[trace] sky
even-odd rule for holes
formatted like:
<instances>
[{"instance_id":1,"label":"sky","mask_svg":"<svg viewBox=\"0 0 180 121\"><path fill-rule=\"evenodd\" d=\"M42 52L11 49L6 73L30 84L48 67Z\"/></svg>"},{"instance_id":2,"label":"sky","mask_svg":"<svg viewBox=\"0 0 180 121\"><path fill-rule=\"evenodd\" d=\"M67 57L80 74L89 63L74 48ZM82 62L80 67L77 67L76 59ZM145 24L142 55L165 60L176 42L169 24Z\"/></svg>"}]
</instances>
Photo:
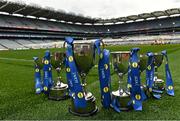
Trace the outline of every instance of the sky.
<instances>
[{"instance_id":1,"label":"sky","mask_svg":"<svg viewBox=\"0 0 180 121\"><path fill-rule=\"evenodd\" d=\"M70 12L71 13L72 12L78 15L78 14L91 17L94 18L101 18L106 19L113 18L122 17L130 15L134 15L156 11L164 10L174 8L180 8L180 0L7 0L10 1L22 1L27 4L36 4L42 7L51 7L55 9L56 10L62 10L68 13Z\"/></svg>"}]
</instances>

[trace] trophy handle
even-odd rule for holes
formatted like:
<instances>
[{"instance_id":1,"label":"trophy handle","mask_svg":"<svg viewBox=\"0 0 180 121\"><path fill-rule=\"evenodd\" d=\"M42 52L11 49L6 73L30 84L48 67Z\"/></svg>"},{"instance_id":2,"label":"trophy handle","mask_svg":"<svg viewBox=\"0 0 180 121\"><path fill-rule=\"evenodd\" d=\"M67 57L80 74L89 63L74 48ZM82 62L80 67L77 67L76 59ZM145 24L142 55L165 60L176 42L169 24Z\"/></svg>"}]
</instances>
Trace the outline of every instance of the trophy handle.
<instances>
[{"instance_id":1,"label":"trophy handle","mask_svg":"<svg viewBox=\"0 0 180 121\"><path fill-rule=\"evenodd\" d=\"M68 42L64 41L63 45L63 49L65 49L66 43Z\"/></svg>"},{"instance_id":2,"label":"trophy handle","mask_svg":"<svg viewBox=\"0 0 180 121\"><path fill-rule=\"evenodd\" d=\"M105 46L105 45L102 39L100 39L100 41L104 50Z\"/></svg>"}]
</instances>

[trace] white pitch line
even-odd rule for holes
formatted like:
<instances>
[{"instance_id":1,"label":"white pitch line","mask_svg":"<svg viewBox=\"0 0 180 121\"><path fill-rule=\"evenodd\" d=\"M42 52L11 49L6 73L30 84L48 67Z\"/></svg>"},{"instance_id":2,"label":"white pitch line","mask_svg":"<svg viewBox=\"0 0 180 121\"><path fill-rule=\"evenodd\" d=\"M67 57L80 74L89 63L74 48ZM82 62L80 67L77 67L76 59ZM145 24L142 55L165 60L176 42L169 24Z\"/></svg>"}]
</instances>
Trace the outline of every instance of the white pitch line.
<instances>
[{"instance_id":1,"label":"white pitch line","mask_svg":"<svg viewBox=\"0 0 180 121\"><path fill-rule=\"evenodd\" d=\"M16 61L20 61L33 62L33 60L20 59L14 58L0 58L0 60L7 60Z\"/></svg>"}]
</instances>

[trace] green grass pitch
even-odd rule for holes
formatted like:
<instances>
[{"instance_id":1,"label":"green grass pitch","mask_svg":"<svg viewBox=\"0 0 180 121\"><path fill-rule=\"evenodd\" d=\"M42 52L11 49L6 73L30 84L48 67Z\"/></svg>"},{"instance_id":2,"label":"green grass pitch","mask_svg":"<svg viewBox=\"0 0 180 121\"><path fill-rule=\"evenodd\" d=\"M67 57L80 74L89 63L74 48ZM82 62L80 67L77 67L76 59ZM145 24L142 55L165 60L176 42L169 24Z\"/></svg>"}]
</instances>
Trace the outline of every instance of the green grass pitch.
<instances>
[{"instance_id":1,"label":"green grass pitch","mask_svg":"<svg viewBox=\"0 0 180 121\"><path fill-rule=\"evenodd\" d=\"M175 87L175 97L164 95L161 100L150 99L144 102L143 103L143 111L136 112L132 110L132 111L117 113L112 109L103 109L101 105L99 84L97 72L97 68L93 68L88 75L87 79L88 81L87 89L95 95L96 99L97 106L99 107L99 111L96 115L89 117L80 117L74 116L68 112L68 107L70 103L70 100L58 101L54 101L48 100L44 94L36 95L34 91L34 73L33 62L20 61L14 60L6 60L0 59L0 119L9 119L24 120L26 119L41 120L45 119L50 120L67 120L65 119L87 120L85 119L92 120L98 119L105 120L136 120L141 119L145 120L147 119L151 120L153 119L157 120L168 119L180 119L180 45L152 45L154 46L146 45L139 45L134 46L117 46L105 47L111 51L122 50L129 50L133 47L140 47L141 49L140 53L144 53L149 51L158 52L165 49L167 50L170 63L170 67ZM43 56L45 50L22 50L12 51L14 50L6 51L0 51L0 58L8 58L25 59L32 60L32 56ZM114 74L111 78L112 82L112 86L113 90L117 88L118 81L118 77ZM164 72L164 68L162 65L159 71L161 76L165 79ZM142 82L146 81L145 80L144 73L142 75ZM51 49L50 48L51 52L56 51L62 49ZM63 77L65 81L65 73L63 73ZM56 76L54 72L54 80Z\"/></svg>"}]
</instances>

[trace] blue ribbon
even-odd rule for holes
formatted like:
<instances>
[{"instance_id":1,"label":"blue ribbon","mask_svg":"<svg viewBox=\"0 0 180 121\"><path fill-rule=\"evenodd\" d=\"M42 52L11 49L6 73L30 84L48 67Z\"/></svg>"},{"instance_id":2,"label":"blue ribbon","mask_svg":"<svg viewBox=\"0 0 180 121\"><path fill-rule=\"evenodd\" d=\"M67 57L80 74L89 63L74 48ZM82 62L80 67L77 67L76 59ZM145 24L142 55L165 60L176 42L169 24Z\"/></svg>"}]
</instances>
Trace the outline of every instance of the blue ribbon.
<instances>
[{"instance_id":1,"label":"blue ribbon","mask_svg":"<svg viewBox=\"0 0 180 121\"><path fill-rule=\"evenodd\" d=\"M172 77L170 71L168 61L169 63L168 59L167 52L165 49L163 52L162 50L162 53L164 56L166 60L165 68L166 76L166 86L167 94L171 96L174 96L174 89Z\"/></svg>"},{"instance_id":2,"label":"blue ribbon","mask_svg":"<svg viewBox=\"0 0 180 121\"><path fill-rule=\"evenodd\" d=\"M160 92L158 90L154 90L153 88L154 80L154 70L155 72L154 67L154 54L152 52L148 52L147 54L148 58L148 65L146 71L146 83L148 91L149 91L154 98L159 99L161 98L161 94L157 93Z\"/></svg>"},{"instance_id":3,"label":"blue ribbon","mask_svg":"<svg viewBox=\"0 0 180 121\"><path fill-rule=\"evenodd\" d=\"M139 61L138 54L137 54L140 49L138 48L133 48L131 51L131 57L130 61L131 67L130 65L131 69L131 73L130 74L131 78L131 82L132 88L130 88L131 95L132 105L133 103L133 108L136 110L142 110L142 103L143 97L144 95L142 93L140 81L140 74L139 63L138 65Z\"/></svg>"},{"instance_id":4,"label":"blue ribbon","mask_svg":"<svg viewBox=\"0 0 180 121\"><path fill-rule=\"evenodd\" d=\"M109 108L111 103L111 99L110 84L110 72L109 59L110 53L109 51L105 49L101 50L100 46L100 42L101 43L99 39L97 40L96 40L94 45L95 47L96 50L97 48L97 52L100 57L98 65L99 78L100 82L101 98L101 102L104 108Z\"/></svg>"},{"instance_id":5,"label":"blue ribbon","mask_svg":"<svg viewBox=\"0 0 180 121\"><path fill-rule=\"evenodd\" d=\"M152 91L153 82L154 78L154 54L152 52L148 52L147 54L148 58L148 63L146 71L146 85L149 90Z\"/></svg>"},{"instance_id":6,"label":"blue ribbon","mask_svg":"<svg viewBox=\"0 0 180 121\"><path fill-rule=\"evenodd\" d=\"M50 52L48 49L45 53L45 55L43 59L44 66L43 67L43 78L44 92L46 94L48 94L50 89L53 85L52 74L52 66L50 62L50 57L51 59Z\"/></svg>"},{"instance_id":7,"label":"blue ribbon","mask_svg":"<svg viewBox=\"0 0 180 121\"><path fill-rule=\"evenodd\" d=\"M36 62L38 59L38 57L33 57L33 58L35 62L35 66L34 67L35 71L34 78L35 76L34 82L35 80L35 88L36 94L40 94L43 90L41 79L41 74L39 65L36 64Z\"/></svg>"},{"instance_id":8,"label":"blue ribbon","mask_svg":"<svg viewBox=\"0 0 180 121\"><path fill-rule=\"evenodd\" d=\"M98 49L97 50L98 55L100 55L102 50L101 49L100 47L101 41L102 40L98 39L94 42L94 49ZM94 55L95 57L95 52Z\"/></svg>"},{"instance_id":9,"label":"blue ribbon","mask_svg":"<svg viewBox=\"0 0 180 121\"><path fill-rule=\"evenodd\" d=\"M65 60L66 72L66 76L68 85L69 95L70 96L72 97L73 96L74 88L73 83L71 77L71 73L67 70L70 69L69 65L68 64L67 57Z\"/></svg>"},{"instance_id":10,"label":"blue ribbon","mask_svg":"<svg viewBox=\"0 0 180 121\"><path fill-rule=\"evenodd\" d=\"M112 103L112 107L116 112L120 113L118 112L121 112L120 107L119 99L115 97L113 97L112 100L111 105Z\"/></svg>"},{"instance_id":11,"label":"blue ribbon","mask_svg":"<svg viewBox=\"0 0 180 121\"><path fill-rule=\"evenodd\" d=\"M80 80L77 69L73 56L73 38L69 37L67 37L66 36L65 41L68 45L67 44L66 57L66 68L68 84L70 92L70 96L73 98L74 104L76 108L85 108L87 105L87 101L86 103L85 97L82 86Z\"/></svg>"}]
</instances>

